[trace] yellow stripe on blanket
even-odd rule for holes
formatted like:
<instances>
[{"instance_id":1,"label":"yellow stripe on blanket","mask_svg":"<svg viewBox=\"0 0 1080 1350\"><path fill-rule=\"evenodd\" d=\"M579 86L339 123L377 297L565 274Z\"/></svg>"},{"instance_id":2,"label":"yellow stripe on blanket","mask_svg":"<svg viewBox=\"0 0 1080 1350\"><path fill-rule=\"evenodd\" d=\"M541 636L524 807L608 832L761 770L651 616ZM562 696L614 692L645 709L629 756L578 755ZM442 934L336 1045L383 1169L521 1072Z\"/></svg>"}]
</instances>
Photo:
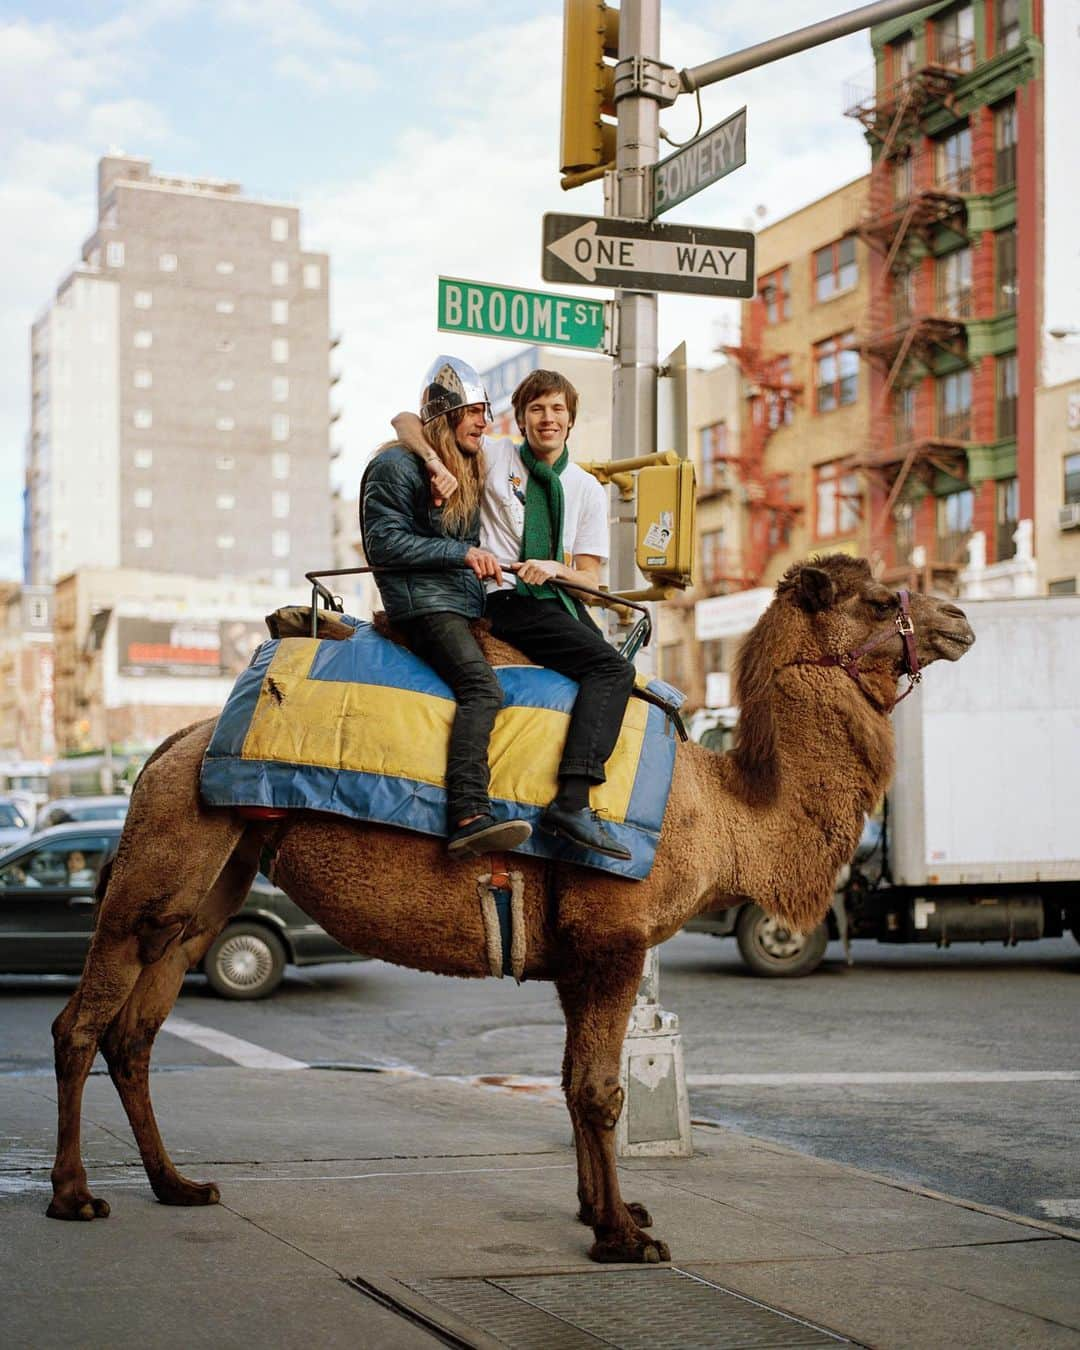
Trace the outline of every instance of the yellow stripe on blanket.
<instances>
[{"instance_id":1,"label":"yellow stripe on blanket","mask_svg":"<svg viewBox=\"0 0 1080 1350\"><path fill-rule=\"evenodd\" d=\"M269 667L243 745L241 759L273 761L371 773L445 786L445 768L450 732L456 710L455 701L434 695L378 685L307 678L320 643L312 638L283 640ZM489 748L492 797L534 806L546 806L557 790L557 769L569 723L567 713L529 707L505 707L498 713ZM649 707L634 698L629 703L617 745L606 766L607 782L592 789L591 804L614 821L625 822L644 738Z\"/></svg>"}]
</instances>

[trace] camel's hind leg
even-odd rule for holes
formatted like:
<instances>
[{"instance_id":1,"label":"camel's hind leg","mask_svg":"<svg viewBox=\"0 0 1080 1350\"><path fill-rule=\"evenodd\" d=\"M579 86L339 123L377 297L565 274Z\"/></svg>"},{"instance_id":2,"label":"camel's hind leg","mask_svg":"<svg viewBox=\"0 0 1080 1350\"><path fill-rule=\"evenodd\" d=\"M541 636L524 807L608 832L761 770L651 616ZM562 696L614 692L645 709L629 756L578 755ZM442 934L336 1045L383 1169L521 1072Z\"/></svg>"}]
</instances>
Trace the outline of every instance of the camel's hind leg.
<instances>
[{"instance_id":1,"label":"camel's hind leg","mask_svg":"<svg viewBox=\"0 0 1080 1350\"><path fill-rule=\"evenodd\" d=\"M220 1197L216 1185L190 1181L177 1171L165 1147L156 1122L149 1087L149 1065L156 1035L175 1003L186 973L199 963L230 916L240 908L258 868L260 836L254 833L243 839L199 909L194 925L182 941L171 945L160 960L143 969L131 994L104 1034L101 1049L126 1112L152 1188L159 1201L166 1204L197 1206L217 1203Z\"/></svg>"},{"instance_id":2,"label":"camel's hind leg","mask_svg":"<svg viewBox=\"0 0 1080 1350\"><path fill-rule=\"evenodd\" d=\"M96 929L79 986L53 1025L58 1097L58 1149L52 1175L54 1194L47 1214L60 1219L90 1219L108 1215L109 1205L90 1194L81 1157L81 1108L84 1084L105 1031L131 995L144 968L156 963L190 926L201 902L214 885L245 830L233 813L205 811L199 804L197 790L199 765L213 727L207 725L176 741L140 778L98 916Z\"/></svg>"}]
</instances>

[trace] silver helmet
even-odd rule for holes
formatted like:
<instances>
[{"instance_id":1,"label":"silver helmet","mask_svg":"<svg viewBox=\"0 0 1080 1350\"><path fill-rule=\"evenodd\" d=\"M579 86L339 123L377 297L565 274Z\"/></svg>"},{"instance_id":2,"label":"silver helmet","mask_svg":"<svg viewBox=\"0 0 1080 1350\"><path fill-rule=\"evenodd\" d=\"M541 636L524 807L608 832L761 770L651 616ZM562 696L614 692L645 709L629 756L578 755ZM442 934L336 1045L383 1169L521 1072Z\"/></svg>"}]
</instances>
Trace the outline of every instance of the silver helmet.
<instances>
[{"instance_id":1,"label":"silver helmet","mask_svg":"<svg viewBox=\"0 0 1080 1350\"><path fill-rule=\"evenodd\" d=\"M424 425L457 409L482 403L488 422L492 419L490 404L485 388L479 376L473 368L456 357L441 355L435 358L424 379L420 397L420 418Z\"/></svg>"}]
</instances>

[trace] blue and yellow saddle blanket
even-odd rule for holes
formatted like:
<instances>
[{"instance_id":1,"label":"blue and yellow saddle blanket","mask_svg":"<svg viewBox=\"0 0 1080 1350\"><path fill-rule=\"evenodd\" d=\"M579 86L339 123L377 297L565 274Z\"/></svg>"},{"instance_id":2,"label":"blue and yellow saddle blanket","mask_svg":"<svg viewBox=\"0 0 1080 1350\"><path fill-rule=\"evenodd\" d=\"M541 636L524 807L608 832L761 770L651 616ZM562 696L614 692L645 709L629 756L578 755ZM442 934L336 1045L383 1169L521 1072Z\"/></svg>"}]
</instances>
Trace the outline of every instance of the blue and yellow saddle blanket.
<instances>
[{"instance_id":1,"label":"blue and yellow saddle blanket","mask_svg":"<svg viewBox=\"0 0 1080 1350\"><path fill-rule=\"evenodd\" d=\"M445 772L449 735L456 709L453 693L426 663L361 621L347 618L356 631L350 639L286 638L264 642L237 681L220 716L202 767L201 792L208 805L311 809L440 836L447 835ZM576 847L538 829L540 815L558 787L556 773L577 691L576 683L552 671L530 666L496 667L505 698L490 741L492 811L496 818L523 817L535 831L519 852L570 861L634 879L645 879L652 866L673 774L675 735L662 709L631 698L617 745L606 767L607 782L592 789L591 800L614 836L633 853L630 861L619 861ZM677 707L684 697L667 684L652 680L649 687Z\"/></svg>"}]
</instances>

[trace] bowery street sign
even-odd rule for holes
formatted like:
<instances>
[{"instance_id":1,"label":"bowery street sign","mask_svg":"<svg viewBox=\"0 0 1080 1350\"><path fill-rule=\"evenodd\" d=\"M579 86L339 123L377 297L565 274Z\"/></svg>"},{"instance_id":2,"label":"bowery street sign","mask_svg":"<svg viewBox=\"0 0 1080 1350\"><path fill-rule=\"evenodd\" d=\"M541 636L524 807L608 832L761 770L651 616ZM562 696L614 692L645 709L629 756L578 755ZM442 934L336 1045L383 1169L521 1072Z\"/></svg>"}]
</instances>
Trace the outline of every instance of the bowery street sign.
<instances>
[{"instance_id":1,"label":"bowery street sign","mask_svg":"<svg viewBox=\"0 0 1080 1350\"><path fill-rule=\"evenodd\" d=\"M746 163L746 111L744 107L707 132L651 168L651 216L656 216L688 198Z\"/></svg>"},{"instance_id":2,"label":"bowery street sign","mask_svg":"<svg viewBox=\"0 0 1080 1350\"><path fill-rule=\"evenodd\" d=\"M605 342L609 302L501 286L454 278L438 277L438 330L557 347L570 347L595 351L609 351Z\"/></svg>"},{"instance_id":3,"label":"bowery street sign","mask_svg":"<svg viewBox=\"0 0 1080 1350\"><path fill-rule=\"evenodd\" d=\"M613 218L545 214L543 224L542 277L547 281L579 283L643 291L662 291L751 299L754 292L754 237L752 233Z\"/></svg>"}]
</instances>

